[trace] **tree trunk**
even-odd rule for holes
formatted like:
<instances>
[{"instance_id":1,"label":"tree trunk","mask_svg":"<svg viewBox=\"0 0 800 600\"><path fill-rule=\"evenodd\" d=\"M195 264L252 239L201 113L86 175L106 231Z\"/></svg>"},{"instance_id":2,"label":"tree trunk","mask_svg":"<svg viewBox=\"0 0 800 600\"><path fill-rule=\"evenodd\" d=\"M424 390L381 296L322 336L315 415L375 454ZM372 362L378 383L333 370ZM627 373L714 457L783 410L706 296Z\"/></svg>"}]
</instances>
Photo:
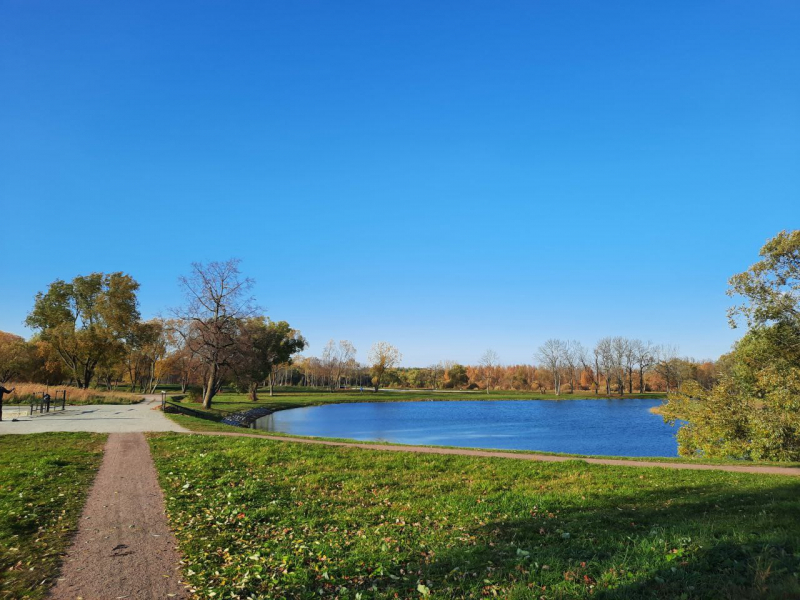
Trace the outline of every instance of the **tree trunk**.
<instances>
[{"instance_id":1,"label":"tree trunk","mask_svg":"<svg viewBox=\"0 0 800 600\"><path fill-rule=\"evenodd\" d=\"M258 391L258 382L253 382L249 384L249 399L255 403L258 399L257 393Z\"/></svg>"},{"instance_id":2,"label":"tree trunk","mask_svg":"<svg viewBox=\"0 0 800 600\"><path fill-rule=\"evenodd\" d=\"M275 378L273 373L270 373L269 378L269 394L270 396L274 396L274 382Z\"/></svg>"},{"instance_id":3,"label":"tree trunk","mask_svg":"<svg viewBox=\"0 0 800 600\"><path fill-rule=\"evenodd\" d=\"M203 401L203 407L206 409L210 409L212 404L212 400L216 392L216 380L218 369L218 365L213 364L209 373Z\"/></svg>"}]
</instances>

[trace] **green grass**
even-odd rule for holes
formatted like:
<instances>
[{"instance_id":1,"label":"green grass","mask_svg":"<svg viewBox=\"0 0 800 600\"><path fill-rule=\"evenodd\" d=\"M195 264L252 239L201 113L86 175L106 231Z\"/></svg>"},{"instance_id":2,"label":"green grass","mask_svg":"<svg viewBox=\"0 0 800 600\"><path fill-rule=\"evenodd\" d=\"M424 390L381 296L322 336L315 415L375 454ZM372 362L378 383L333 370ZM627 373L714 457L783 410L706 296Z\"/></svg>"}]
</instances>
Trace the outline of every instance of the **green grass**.
<instances>
[{"instance_id":1,"label":"green grass","mask_svg":"<svg viewBox=\"0 0 800 600\"><path fill-rule=\"evenodd\" d=\"M234 426L224 424L210 420L181 414L169 413L165 413L167 417L182 426L191 431L200 432L217 432L256 433L255 431L245 428Z\"/></svg>"},{"instance_id":2,"label":"green grass","mask_svg":"<svg viewBox=\"0 0 800 600\"><path fill-rule=\"evenodd\" d=\"M575 461L563 463L532 463L498 459L408 454L273 442L259 439L159 434L149 438L167 500L168 514L186 560L186 574L201 598L418 598L429 594L431 598L800 598L800 482L793 478L729 473L597 466Z\"/></svg>"},{"instance_id":3,"label":"green grass","mask_svg":"<svg viewBox=\"0 0 800 600\"><path fill-rule=\"evenodd\" d=\"M800 462L750 461L719 458L656 457L637 457L571 454L542 451L518 450L466 447L462 446L420 445L424 447L437 447L459 449L477 449L515 454L529 454L559 456L574 458L597 458L620 459L642 462L676 463L745 466L763 466L800 467ZM240 434L265 435L288 438L311 439L373 445L382 445L403 446L408 445L379 441L368 441L345 438L338 438L303 436L279 432L270 432L228 425L210 420L181 414L167 413L167 417L189 430L197 433L208 432L231 432Z\"/></svg>"},{"instance_id":4,"label":"green grass","mask_svg":"<svg viewBox=\"0 0 800 600\"><path fill-rule=\"evenodd\" d=\"M105 434L75 433L51 433L44 434L0 436L0 598L17 599L27 598L34 599L45 597L57 574L62 554L68 546L83 506L87 492L101 461Z\"/></svg>"},{"instance_id":5,"label":"green grass","mask_svg":"<svg viewBox=\"0 0 800 600\"><path fill-rule=\"evenodd\" d=\"M593 391L577 391L573 394L565 393L558 396L554 394L541 394L529 391L492 391L489 395L484 391L430 391L396 392L384 391L374 392L367 390L363 392L348 390L339 390L334 392L318 389L295 388L279 388L277 396L269 397L265 391L259 392L259 400L255 402L249 400L245 394L223 393L214 397L211 409L203 409L201 404L192 402L186 399L181 402L195 410L206 413L216 418L258 407L267 407L279 410L303 406L337 403L419 401L440 400L458 401L463 400L572 400L602 398L620 399L620 396L594 395ZM662 393L647 393L627 396L623 398L644 398L663 399L667 395Z\"/></svg>"}]
</instances>

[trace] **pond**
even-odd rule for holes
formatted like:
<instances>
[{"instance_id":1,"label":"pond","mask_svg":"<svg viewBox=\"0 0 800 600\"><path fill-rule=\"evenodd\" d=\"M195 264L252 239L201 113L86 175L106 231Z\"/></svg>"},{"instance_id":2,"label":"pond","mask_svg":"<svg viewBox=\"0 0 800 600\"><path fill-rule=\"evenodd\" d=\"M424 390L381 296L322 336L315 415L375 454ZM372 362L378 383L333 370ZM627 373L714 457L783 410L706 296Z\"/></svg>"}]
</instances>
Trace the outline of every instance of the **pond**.
<instances>
[{"instance_id":1,"label":"pond","mask_svg":"<svg viewBox=\"0 0 800 600\"><path fill-rule=\"evenodd\" d=\"M661 416L649 412L650 408L660 405L660 400L631 398L614 400L596 399L555 401L537 400L447 401L333 404L283 410L261 418L252 425L257 429L307 436L346 438L364 441L383 441L392 443L541 451L565 453L643 457L677 457L676 428L665 424Z\"/></svg>"}]
</instances>

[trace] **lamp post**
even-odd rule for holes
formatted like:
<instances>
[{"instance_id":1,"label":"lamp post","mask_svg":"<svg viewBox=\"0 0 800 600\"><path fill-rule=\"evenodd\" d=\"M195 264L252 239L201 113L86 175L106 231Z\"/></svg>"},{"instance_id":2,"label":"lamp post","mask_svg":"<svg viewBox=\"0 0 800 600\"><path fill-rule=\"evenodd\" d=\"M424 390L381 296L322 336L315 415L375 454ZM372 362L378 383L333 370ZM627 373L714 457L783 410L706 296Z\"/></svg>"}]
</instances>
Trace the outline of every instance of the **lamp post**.
<instances>
[{"instance_id":1,"label":"lamp post","mask_svg":"<svg viewBox=\"0 0 800 600\"><path fill-rule=\"evenodd\" d=\"M166 400L166 390L162 390L161 392L162 400L161 404L162 412L165 410Z\"/></svg>"}]
</instances>

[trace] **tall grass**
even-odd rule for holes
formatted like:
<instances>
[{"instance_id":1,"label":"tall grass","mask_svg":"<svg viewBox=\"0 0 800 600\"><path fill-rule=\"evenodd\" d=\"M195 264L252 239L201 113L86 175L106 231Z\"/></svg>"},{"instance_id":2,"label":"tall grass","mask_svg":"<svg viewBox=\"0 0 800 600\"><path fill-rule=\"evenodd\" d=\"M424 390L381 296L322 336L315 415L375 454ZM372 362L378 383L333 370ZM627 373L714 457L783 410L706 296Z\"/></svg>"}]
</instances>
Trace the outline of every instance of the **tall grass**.
<instances>
[{"instance_id":1,"label":"tall grass","mask_svg":"<svg viewBox=\"0 0 800 600\"><path fill-rule=\"evenodd\" d=\"M3 385L8 389L15 388L15 392L4 397L4 403L13 404L25 404L30 402L34 396L40 396L42 392L48 392L55 402L57 391L59 395L66 389L67 395L67 403L75 405L102 404L134 404L142 401L142 395L133 393L95 389L82 389L71 386L47 386L43 384L27 383L7 383Z\"/></svg>"}]
</instances>

